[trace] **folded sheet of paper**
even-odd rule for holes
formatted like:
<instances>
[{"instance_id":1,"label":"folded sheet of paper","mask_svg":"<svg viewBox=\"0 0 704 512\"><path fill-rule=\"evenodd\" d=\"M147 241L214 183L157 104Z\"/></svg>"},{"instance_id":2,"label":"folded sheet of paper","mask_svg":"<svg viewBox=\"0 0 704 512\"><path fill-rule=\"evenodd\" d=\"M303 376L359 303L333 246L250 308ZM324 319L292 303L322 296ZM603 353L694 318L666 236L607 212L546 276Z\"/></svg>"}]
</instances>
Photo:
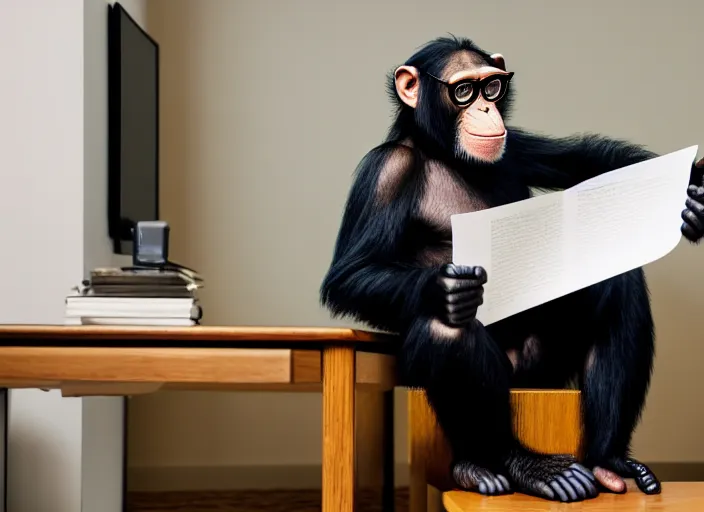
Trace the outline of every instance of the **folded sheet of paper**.
<instances>
[{"instance_id":1,"label":"folded sheet of paper","mask_svg":"<svg viewBox=\"0 0 704 512\"><path fill-rule=\"evenodd\" d=\"M458 265L483 266L488 274L483 305L478 309L477 318L486 325L659 259L674 249L681 239L681 213L684 208L691 169L698 147L694 146L659 157L615 170L583 182L572 188L485 210L452 216L453 262Z\"/></svg>"}]
</instances>

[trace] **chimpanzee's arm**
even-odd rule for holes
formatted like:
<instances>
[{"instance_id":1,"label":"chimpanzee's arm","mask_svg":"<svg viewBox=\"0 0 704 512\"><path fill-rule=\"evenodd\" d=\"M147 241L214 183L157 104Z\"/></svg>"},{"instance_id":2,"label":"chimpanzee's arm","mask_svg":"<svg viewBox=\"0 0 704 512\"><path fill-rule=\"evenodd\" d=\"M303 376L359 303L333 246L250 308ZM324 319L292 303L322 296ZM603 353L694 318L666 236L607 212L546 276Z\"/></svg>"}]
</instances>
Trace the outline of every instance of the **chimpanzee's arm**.
<instances>
[{"instance_id":1,"label":"chimpanzee's arm","mask_svg":"<svg viewBox=\"0 0 704 512\"><path fill-rule=\"evenodd\" d=\"M524 183L531 187L560 190L574 186L588 179L612 170L653 158L656 154L636 145L598 135L590 134L559 138L545 137L513 128L509 132L505 162L508 169L515 169ZM681 232L691 242L698 243L704 236L704 159L692 164L684 209L681 214L683 221Z\"/></svg>"},{"instance_id":2,"label":"chimpanzee's arm","mask_svg":"<svg viewBox=\"0 0 704 512\"><path fill-rule=\"evenodd\" d=\"M612 170L650 159L658 155L640 146L620 140L593 134L583 134L566 137L549 137L535 134L519 129L514 128L508 130L507 151L506 156L512 167L518 170L528 186L549 189L565 189L576 185L586 180Z\"/></svg>"},{"instance_id":3,"label":"chimpanzee's arm","mask_svg":"<svg viewBox=\"0 0 704 512\"><path fill-rule=\"evenodd\" d=\"M354 184L350 192L342 220L331 265L321 286L321 302L336 316L349 316L382 329L396 330L407 324L420 313L424 291L428 282L437 275L437 269L414 265L404 249L407 229L418 198L420 187L417 183L416 163L410 148L396 145L383 145L368 153L358 167Z\"/></svg>"}]
</instances>

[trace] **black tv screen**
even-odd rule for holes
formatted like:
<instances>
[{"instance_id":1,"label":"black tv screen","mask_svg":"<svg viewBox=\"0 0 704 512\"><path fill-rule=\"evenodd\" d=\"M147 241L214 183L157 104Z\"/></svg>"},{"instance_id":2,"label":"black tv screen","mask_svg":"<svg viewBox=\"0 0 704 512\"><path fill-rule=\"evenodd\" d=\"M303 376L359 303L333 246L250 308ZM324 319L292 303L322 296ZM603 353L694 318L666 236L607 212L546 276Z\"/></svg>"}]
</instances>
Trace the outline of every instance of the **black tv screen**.
<instances>
[{"instance_id":1,"label":"black tv screen","mask_svg":"<svg viewBox=\"0 0 704 512\"><path fill-rule=\"evenodd\" d=\"M137 221L159 220L159 106L158 102L159 74L159 45L136 22L118 2L108 7L108 119L108 202L109 234L113 242L113 251L118 254L132 254L132 228Z\"/></svg>"}]
</instances>

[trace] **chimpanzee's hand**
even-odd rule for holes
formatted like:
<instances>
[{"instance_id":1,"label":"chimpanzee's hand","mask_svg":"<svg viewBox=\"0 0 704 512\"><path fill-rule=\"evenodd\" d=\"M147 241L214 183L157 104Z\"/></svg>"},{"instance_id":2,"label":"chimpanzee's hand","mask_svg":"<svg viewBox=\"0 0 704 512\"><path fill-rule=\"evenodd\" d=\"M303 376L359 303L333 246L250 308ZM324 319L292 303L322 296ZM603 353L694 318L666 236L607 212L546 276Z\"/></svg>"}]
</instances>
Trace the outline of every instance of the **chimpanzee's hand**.
<instances>
[{"instance_id":1,"label":"chimpanzee's hand","mask_svg":"<svg viewBox=\"0 0 704 512\"><path fill-rule=\"evenodd\" d=\"M477 266L459 266L452 264L446 264L440 268L434 283L434 308L440 320L449 326L460 327L472 322L475 318L479 306L483 303L484 285L487 280L487 274L484 268Z\"/></svg>"},{"instance_id":2,"label":"chimpanzee's hand","mask_svg":"<svg viewBox=\"0 0 704 512\"><path fill-rule=\"evenodd\" d=\"M683 210L681 215L684 222L681 227L681 231L685 238L691 242L698 243L704 235L704 186L698 186L694 184L688 186L687 193L688 197L685 202L686 208ZM704 159L701 159L695 166L700 168L704 167Z\"/></svg>"}]
</instances>

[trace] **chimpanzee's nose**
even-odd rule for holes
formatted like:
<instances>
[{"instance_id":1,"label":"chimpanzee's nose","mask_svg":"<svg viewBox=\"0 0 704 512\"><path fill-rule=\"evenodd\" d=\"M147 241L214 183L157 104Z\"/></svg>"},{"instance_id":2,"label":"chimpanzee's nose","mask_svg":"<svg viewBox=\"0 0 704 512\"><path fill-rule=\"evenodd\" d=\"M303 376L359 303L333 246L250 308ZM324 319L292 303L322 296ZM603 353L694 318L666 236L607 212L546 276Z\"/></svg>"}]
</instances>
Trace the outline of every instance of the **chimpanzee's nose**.
<instances>
[{"instance_id":1,"label":"chimpanzee's nose","mask_svg":"<svg viewBox=\"0 0 704 512\"><path fill-rule=\"evenodd\" d=\"M488 113L489 111L489 107L485 107L481 108L480 106L479 110L485 113Z\"/></svg>"}]
</instances>

